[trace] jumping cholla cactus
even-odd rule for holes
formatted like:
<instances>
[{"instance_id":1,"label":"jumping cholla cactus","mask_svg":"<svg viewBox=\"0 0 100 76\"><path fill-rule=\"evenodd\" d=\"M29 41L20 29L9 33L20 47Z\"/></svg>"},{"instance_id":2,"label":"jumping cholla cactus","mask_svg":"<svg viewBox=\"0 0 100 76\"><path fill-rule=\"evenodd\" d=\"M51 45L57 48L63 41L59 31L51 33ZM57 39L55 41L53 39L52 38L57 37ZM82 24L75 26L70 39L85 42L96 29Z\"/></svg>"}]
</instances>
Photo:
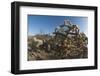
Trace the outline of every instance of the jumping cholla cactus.
<instances>
[{"instance_id":1,"label":"jumping cholla cactus","mask_svg":"<svg viewBox=\"0 0 100 76\"><path fill-rule=\"evenodd\" d=\"M56 28L54 34L55 34L55 38L58 39L57 42L54 43L60 42L59 43L59 46L61 43L61 46L56 49L58 49L61 51L57 52L56 55L57 57L57 53L59 53L58 56L60 56L62 58L86 58L87 56L87 52L88 48L87 50L88 39L85 34L86 33L81 32L83 33L80 33L80 30L78 25L72 24L69 20L65 20L63 25L60 25L59 28Z\"/></svg>"}]
</instances>

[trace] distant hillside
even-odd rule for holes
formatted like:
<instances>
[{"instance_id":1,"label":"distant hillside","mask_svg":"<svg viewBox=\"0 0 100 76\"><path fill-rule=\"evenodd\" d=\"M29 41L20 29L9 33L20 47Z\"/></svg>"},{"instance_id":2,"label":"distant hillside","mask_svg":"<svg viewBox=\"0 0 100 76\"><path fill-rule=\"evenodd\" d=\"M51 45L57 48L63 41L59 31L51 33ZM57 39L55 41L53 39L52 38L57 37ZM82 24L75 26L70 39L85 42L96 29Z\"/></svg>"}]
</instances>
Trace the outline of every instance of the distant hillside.
<instances>
[{"instance_id":1,"label":"distant hillside","mask_svg":"<svg viewBox=\"0 0 100 76\"><path fill-rule=\"evenodd\" d=\"M43 40L50 39L52 36L45 34L44 35L40 35L28 36L28 39L31 39L35 37L38 39Z\"/></svg>"}]
</instances>

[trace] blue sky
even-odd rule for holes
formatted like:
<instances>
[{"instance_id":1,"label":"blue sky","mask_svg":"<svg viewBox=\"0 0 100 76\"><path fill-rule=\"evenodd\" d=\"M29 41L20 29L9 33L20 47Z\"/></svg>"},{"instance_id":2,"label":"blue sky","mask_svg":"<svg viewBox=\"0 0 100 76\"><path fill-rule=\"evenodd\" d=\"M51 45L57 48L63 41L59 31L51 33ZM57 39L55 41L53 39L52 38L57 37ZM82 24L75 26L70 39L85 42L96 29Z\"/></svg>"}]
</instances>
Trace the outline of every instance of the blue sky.
<instances>
[{"instance_id":1,"label":"blue sky","mask_svg":"<svg viewBox=\"0 0 100 76\"><path fill-rule=\"evenodd\" d=\"M50 33L54 32L54 29L58 26L62 24L64 24L64 20L67 19L65 20L70 20L72 23L73 24L79 25L80 29L80 31L86 33L87 35L87 31L88 27L87 29L88 25L88 18L87 17L83 17L71 16L52 16L48 15L50 16L44 15L28 15L28 35L34 35L39 34L42 30L42 32L47 34Z\"/></svg>"}]
</instances>

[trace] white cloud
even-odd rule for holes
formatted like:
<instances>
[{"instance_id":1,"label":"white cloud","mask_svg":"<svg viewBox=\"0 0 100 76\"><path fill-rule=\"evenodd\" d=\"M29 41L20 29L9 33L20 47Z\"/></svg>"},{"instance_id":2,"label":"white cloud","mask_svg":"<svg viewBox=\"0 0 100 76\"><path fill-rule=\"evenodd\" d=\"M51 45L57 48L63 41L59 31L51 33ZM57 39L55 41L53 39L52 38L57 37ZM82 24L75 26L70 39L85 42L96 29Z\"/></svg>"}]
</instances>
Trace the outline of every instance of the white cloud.
<instances>
[{"instance_id":1,"label":"white cloud","mask_svg":"<svg viewBox=\"0 0 100 76\"><path fill-rule=\"evenodd\" d=\"M88 38L88 29L87 27L84 31L84 32Z\"/></svg>"},{"instance_id":2,"label":"white cloud","mask_svg":"<svg viewBox=\"0 0 100 76\"><path fill-rule=\"evenodd\" d=\"M34 36L36 34L30 33L27 34L30 36Z\"/></svg>"}]
</instances>

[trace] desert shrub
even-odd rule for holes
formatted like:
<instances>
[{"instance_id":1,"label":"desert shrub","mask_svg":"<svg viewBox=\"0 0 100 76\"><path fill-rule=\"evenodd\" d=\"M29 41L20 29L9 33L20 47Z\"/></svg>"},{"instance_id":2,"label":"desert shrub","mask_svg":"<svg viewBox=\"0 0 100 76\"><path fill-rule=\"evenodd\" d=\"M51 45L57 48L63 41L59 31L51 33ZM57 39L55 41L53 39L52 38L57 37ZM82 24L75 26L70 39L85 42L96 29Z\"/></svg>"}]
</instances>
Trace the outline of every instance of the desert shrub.
<instances>
[{"instance_id":1,"label":"desert shrub","mask_svg":"<svg viewBox=\"0 0 100 76\"><path fill-rule=\"evenodd\" d=\"M30 47L32 51L36 51L37 47L35 46L39 43L37 42L32 39L28 45L28 47Z\"/></svg>"}]
</instances>

